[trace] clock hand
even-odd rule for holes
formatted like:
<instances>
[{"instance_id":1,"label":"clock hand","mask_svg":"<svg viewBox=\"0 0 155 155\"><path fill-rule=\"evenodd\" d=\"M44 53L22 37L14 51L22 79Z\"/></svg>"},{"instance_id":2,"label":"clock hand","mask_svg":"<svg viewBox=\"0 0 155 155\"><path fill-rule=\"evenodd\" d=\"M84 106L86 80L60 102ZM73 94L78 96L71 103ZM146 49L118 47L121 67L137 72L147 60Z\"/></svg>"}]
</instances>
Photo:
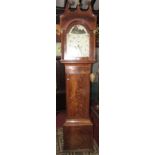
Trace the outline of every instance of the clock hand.
<instances>
[{"instance_id":1,"label":"clock hand","mask_svg":"<svg viewBox=\"0 0 155 155\"><path fill-rule=\"evenodd\" d=\"M81 53L81 47L82 46L78 45L78 48Z\"/></svg>"}]
</instances>

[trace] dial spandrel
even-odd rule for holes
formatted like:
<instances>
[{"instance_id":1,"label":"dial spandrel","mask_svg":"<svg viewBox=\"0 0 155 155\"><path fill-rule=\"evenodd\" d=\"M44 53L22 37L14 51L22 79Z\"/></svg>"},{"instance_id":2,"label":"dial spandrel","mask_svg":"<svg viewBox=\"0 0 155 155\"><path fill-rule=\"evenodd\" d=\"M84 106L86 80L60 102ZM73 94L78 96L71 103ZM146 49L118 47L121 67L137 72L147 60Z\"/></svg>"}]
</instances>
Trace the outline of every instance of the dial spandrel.
<instances>
[{"instance_id":1,"label":"dial spandrel","mask_svg":"<svg viewBox=\"0 0 155 155\"><path fill-rule=\"evenodd\" d=\"M83 25L74 25L70 30L68 34L67 35L67 49L66 56L64 56L68 59L74 59L84 57L89 57L89 36L90 38L89 34Z\"/></svg>"}]
</instances>

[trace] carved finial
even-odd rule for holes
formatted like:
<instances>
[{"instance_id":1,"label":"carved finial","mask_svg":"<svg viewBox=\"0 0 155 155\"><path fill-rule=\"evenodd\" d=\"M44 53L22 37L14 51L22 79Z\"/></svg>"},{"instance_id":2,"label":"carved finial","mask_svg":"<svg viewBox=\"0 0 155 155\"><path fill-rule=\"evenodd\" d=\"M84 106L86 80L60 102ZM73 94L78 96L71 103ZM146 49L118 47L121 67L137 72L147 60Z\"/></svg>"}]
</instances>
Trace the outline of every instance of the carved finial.
<instances>
[{"instance_id":1,"label":"carved finial","mask_svg":"<svg viewBox=\"0 0 155 155\"><path fill-rule=\"evenodd\" d=\"M91 4L93 8L94 6L94 5L96 1L97 0L91 0Z\"/></svg>"},{"instance_id":2,"label":"carved finial","mask_svg":"<svg viewBox=\"0 0 155 155\"><path fill-rule=\"evenodd\" d=\"M78 0L77 6L77 10L80 10L80 4L81 4L80 0Z\"/></svg>"},{"instance_id":3,"label":"carved finial","mask_svg":"<svg viewBox=\"0 0 155 155\"><path fill-rule=\"evenodd\" d=\"M65 10L69 9L69 0L67 0L66 3Z\"/></svg>"},{"instance_id":4,"label":"carved finial","mask_svg":"<svg viewBox=\"0 0 155 155\"><path fill-rule=\"evenodd\" d=\"M92 11L92 5L94 2L94 0L86 0L88 1L76 0L77 1L73 0L66 0L66 2L65 11L70 10L70 8L78 7L77 8L77 10L80 10L82 6L82 8L89 6L88 7L88 11Z\"/></svg>"},{"instance_id":5,"label":"carved finial","mask_svg":"<svg viewBox=\"0 0 155 155\"><path fill-rule=\"evenodd\" d=\"M79 1L81 0L78 0L78 4L79 6L81 2Z\"/></svg>"},{"instance_id":6,"label":"carved finial","mask_svg":"<svg viewBox=\"0 0 155 155\"><path fill-rule=\"evenodd\" d=\"M69 11L70 7L70 6L72 3L72 1L70 0L66 0L66 4L65 11Z\"/></svg>"},{"instance_id":7,"label":"carved finial","mask_svg":"<svg viewBox=\"0 0 155 155\"><path fill-rule=\"evenodd\" d=\"M92 11L92 4L91 6L92 2L91 0L88 0L88 10L91 11Z\"/></svg>"}]
</instances>

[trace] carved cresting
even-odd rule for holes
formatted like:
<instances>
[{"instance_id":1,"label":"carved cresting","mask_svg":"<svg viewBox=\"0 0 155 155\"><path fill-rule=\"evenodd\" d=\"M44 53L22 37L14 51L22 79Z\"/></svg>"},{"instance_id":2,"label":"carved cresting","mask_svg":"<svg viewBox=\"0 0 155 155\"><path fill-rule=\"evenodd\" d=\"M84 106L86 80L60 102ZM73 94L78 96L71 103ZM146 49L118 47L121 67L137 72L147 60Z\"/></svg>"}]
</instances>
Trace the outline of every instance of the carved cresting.
<instances>
[{"instance_id":1,"label":"carved cresting","mask_svg":"<svg viewBox=\"0 0 155 155\"><path fill-rule=\"evenodd\" d=\"M64 150L85 149L92 149L93 137L93 125L89 115L90 95L90 80L91 66L95 61L95 53L96 51L94 30L96 29L96 16L92 13L90 0L89 3L89 9L84 11L80 9L80 4L78 4L77 9L73 11L69 9L70 4L68 1L64 14L60 16L61 36L61 41L62 47L61 49L62 53L61 62L65 64L66 84L66 93L67 113L67 117L63 127L64 137ZM88 42L83 42L79 39L79 35L82 39L82 37L86 37L85 35L81 36L82 33L73 34L77 40L73 39L69 44L67 44L71 39L66 40L68 35L73 27L79 27L79 31L88 34L89 38L85 38ZM76 51L80 52L80 54L75 54ZM82 54L86 52L88 54Z\"/></svg>"}]
</instances>

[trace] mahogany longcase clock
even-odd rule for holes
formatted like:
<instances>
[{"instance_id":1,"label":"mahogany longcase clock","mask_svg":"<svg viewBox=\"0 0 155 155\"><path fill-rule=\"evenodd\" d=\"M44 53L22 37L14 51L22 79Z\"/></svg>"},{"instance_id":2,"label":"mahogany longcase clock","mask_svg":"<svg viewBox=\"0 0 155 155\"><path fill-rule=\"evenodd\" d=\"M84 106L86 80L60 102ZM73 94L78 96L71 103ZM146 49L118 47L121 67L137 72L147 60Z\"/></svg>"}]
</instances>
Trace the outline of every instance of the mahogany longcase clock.
<instances>
[{"instance_id":1,"label":"mahogany longcase clock","mask_svg":"<svg viewBox=\"0 0 155 155\"><path fill-rule=\"evenodd\" d=\"M63 127L64 137L64 150L85 149L92 149L93 139L93 125L89 115L90 93L90 80L91 66L95 61L96 41L95 37L96 23L96 16L92 12L90 1L89 2L87 10L80 10L80 4L78 4L75 10L70 10L70 1L68 1L64 13L60 16L61 36L61 43L62 53L61 62L65 64L66 84L66 90L67 112L67 117Z\"/></svg>"}]
</instances>

